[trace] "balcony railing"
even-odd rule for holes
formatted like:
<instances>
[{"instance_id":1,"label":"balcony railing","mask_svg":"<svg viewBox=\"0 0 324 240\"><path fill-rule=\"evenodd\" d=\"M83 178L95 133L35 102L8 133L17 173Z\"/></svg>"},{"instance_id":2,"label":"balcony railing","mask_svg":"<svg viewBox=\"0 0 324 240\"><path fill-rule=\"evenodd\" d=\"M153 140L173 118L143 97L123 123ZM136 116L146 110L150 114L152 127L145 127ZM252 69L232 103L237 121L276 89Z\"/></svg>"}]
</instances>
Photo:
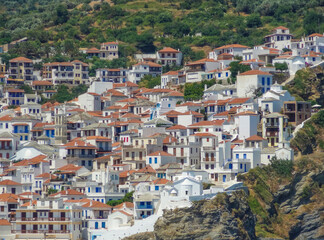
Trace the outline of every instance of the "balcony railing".
<instances>
[{"instance_id":1,"label":"balcony railing","mask_svg":"<svg viewBox=\"0 0 324 240\"><path fill-rule=\"evenodd\" d=\"M151 205L137 205L137 209L153 209L153 206Z\"/></svg>"},{"instance_id":2,"label":"balcony railing","mask_svg":"<svg viewBox=\"0 0 324 240\"><path fill-rule=\"evenodd\" d=\"M15 233L43 233L41 234L48 233L64 234L70 233L70 230L13 230L10 232Z\"/></svg>"},{"instance_id":3,"label":"balcony railing","mask_svg":"<svg viewBox=\"0 0 324 240\"><path fill-rule=\"evenodd\" d=\"M29 218L25 217L27 218L20 217L22 218L16 218L16 221L70 221L71 219L67 217L55 217L41 218L35 217Z\"/></svg>"},{"instance_id":4,"label":"balcony railing","mask_svg":"<svg viewBox=\"0 0 324 240\"><path fill-rule=\"evenodd\" d=\"M7 146L5 147L0 147L0 150L12 150L12 146Z\"/></svg>"},{"instance_id":5,"label":"balcony railing","mask_svg":"<svg viewBox=\"0 0 324 240\"><path fill-rule=\"evenodd\" d=\"M94 158L97 156L94 154L67 154L67 157L72 158Z\"/></svg>"},{"instance_id":6,"label":"balcony railing","mask_svg":"<svg viewBox=\"0 0 324 240\"><path fill-rule=\"evenodd\" d=\"M275 122L277 123L266 123L266 127L279 127L279 123Z\"/></svg>"}]
</instances>

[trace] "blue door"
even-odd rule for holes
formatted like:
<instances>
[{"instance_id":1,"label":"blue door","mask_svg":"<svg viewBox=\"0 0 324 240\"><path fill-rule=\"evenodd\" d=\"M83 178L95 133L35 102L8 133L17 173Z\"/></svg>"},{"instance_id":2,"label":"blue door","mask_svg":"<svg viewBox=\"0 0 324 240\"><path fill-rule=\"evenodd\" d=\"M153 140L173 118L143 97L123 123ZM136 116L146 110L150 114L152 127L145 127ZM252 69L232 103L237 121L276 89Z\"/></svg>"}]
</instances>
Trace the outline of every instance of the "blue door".
<instances>
[{"instance_id":1,"label":"blue door","mask_svg":"<svg viewBox=\"0 0 324 240\"><path fill-rule=\"evenodd\" d=\"M244 166L244 171L247 172L247 167L245 163Z\"/></svg>"},{"instance_id":2,"label":"blue door","mask_svg":"<svg viewBox=\"0 0 324 240\"><path fill-rule=\"evenodd\" d=\"M229 169L232 169L233 167L231 162L229 165Z\"/></svg>"},{"instance_id":3,"label":"blue door","mask_svg":"<svg viewBox=\"0 0 324 240\"><path fill-rule=\"evenodd\" d=\"M226 175L223 175L223 182L226 182Z\"/></svg>"},{"instance_id":4,"label":"blue door","mask_svg":"<svg viewBox=\"0 0 324 240\"><path fill-rule=\"evenodd\" d=\"M98 229L99 225L98 222L95 222L95 229Z\"/></svg>"}]
</instances>

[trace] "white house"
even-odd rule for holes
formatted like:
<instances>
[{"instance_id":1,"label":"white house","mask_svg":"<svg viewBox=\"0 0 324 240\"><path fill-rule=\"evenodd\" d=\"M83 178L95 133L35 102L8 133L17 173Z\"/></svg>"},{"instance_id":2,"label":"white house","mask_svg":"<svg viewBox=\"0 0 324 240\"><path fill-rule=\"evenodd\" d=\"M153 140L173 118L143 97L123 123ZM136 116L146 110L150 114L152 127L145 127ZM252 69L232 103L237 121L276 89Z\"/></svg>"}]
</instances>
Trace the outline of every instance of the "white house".
<instances>
[{"instance_id":1,"label":"white house","mask_svg":"<svg viewBox=\"0 0 324 240\"><path fill-rule=\"evenodd\" d=\"M141 62L132 66L132 68L129 72L128 75L128 79L130 82L138 84L142 78L146 75L152 75L153 77L160 76L162 73L162 66L159 64L151 62Z\"/></svg>"},{"instance_id":2,"label":"white house","mask_svg":"<svg viewBox=\"0 0 324 240\"><path fill-rule=\"evenodd\" d=\"M178 66L181 65L182 59L182 52L178 50L174 49L170 47L165 47L157 52L157 62L164 66L169 65L169 66L176 65Z\"/></svg>"},{"instance_id":3,"label":"white house","mask_svg":"<svg viewBox=\"0 0 324 240\"><path fill-rule=\"evenodd\" d=\"M229 45L226 45L216 48L211 52L209 52L209 58L212 59L217 60L218 56L224 53L226 53L230 54L234 56L243 56L243 50L249 49L249 47L247 46L242 45L238 44L233 44Z\"/></svg>"},{"instance_id":4,"label":"white house","mask_svg":"<svg viewBox=\"0 0 324 240\"><path fill-rule=\"evenodd\" d=\"M87 92L83 94L81 94L78 98L78 103L80 104L80 108L81 108L87 111L100 111L101 109L101 97L99 94L92 92Z\"/></svg>"},{"instance_id":5,"label":"white house","mask_svg":"<svg viewBox=\"0 0 324 240\"><path fill-rule=\"evenodd\" d=\"M162 151L157 151L146 156L146 163L147 165L151 165L154 169L156 169L168 163L175 163L176 161L176 156L173 155L169 153Z\"/></svg>"},{"instance_id":6,"label":"white house","mask_svg":"<svg viewBox=\"0 0 324 240\"><path fill-rule=\"evenodd\" d=\"M270 88L272 84L272 76L270 73L264 72L257 70L251 70L246 72L242 73L237 76L237 96L240 97L254 97L255 95L255 91L259 89L264 93L270 90Z\"/></svg>"},{"instance_id":7,"label":"white house","mask_svg":"<svg viewBox=\"0 0 324 240\"><path fill-rule=\"evenodd\" d=\"M278 57L273 60L273 64L275 65L275 63L286 63L288 66L288 68L290 75L295 75L296 72L301 69L305 68L306 65L305 60L303 57L297 56L283 55Z\"/></svg>"}]
</instances>

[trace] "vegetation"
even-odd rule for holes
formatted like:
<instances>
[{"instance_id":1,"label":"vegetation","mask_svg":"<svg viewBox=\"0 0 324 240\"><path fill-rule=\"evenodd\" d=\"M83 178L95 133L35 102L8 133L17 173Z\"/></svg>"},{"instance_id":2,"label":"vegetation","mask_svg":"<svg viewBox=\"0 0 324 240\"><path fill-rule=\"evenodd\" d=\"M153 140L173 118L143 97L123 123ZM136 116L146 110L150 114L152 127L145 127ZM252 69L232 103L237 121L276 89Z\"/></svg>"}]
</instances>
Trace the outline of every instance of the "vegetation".
<instances>
[{"instance_id":1,"label":"vegetation","mask_svg":"<svg viewBox=\"0 0 324 240\"><path fill-rule=\"evenodd\" d=\"M216 83L216 80L214 79L210 80L205 80L200 82L190 83L186 83L184 87L184 96L185 100L198 100L202 98L204 89L205 89L205 85L206 85L208 89L210 87Z\"/></svg>"},{"instance_id":2,"label":"vegetation","mask_svg":"<svg viewBox=\"0 0 324 240\"><path fill-rule=\"evenodd\" d=\"M275 63L275 68L276 70L280 70L281 72L284 71L288 70L288 66L286 62L284 63Z\"/></svg>"},{"instance_id":3,"label":"vegetation","mask_svg":"<svg viewBox=\"0 0 324 240\"><path fill-rule=\"evenodd\" d=\"M230 63L231 78L231 82L234 83L236 82L236 78L239 72L240 73L241 73L251 70L250 66L248 65L240 64L240 61L234 61Z\"/></svg>"},{"instance_id":4,"label":"vegetation","mask_svg":"<svg viewBox=\"0 0 324 240\"><path fill-rule=\"evenodd\" d=\"M313 153L317 148L324 149L324 137L323 139L324 133L324 110L321 110L310 118L304 125L304 127L297 132L296 136L292 139L291 143L291 147L297 152L299 151L300 152L304 155Z\"/></svg>"},{"instance_id":5,"label":"vegetation","mask_svg":"<svg viewBox=\"0 0 324 240\"><path fill-rule=\"evenodd\" d=\"M70 89L65 85L63 84L61 85L59 85L57 89L57 93L48 101L56 101L60 103L61 103L72 100L73 99L86 92L88 87L86 85L82 84L79 85Z\"/></svg>"},{"instance_id":6,"label":"vegetation","mask_svg":"<svg viewBox=\"0 0 324 240\"><path fill-rule=\"evenodd\" d=\"M205 56L206 52L212 48L231 43L239 43L250 46L261 44L265 35L269 34L272 28L281 25L289 27L296 38L316 32L324 32L324 25L321 1L284 0L256 0L252 1L244 0L192 0L188 1L176 0L171 2L166 0L149 0L145 2L136 0L113 0L111 5L106 1L76 0L3 0L0 9L0 44L5 44L27 36L28 41L16 45L5 58L20 55L31 58L45 57L45 61L78 59L88 61L83 54L79 53L79 47L98 47L100 43L108 41L118 41L120 46L120 56L126 57L138 52L152 52L165 46L169 46L181 50L184 54L184 62L193 61Z\"/></svg>"},{"instance_id":7,"label":"vegetation","mask_svg":"<svg viewBox=\"0 0 324 240\"><path fill-rule=\"evenodd\" d=\"M126 193L124 197L120 200L112 200L107 202L107 204L111 206L115 206L120 204L124 202L133 202L133 193L135 192L131 191L133 192Z\"/></svg>"},{"instance_id":8,"label":"vegetation","mask_svg":"<svg viewBox=\"0 0 324 240\"><path fill-rule=\"evenodd\" d=\"M49 195L59 192L58 191L57 189L49 188L47 192L48 196Z\"/></svg>"},{"instance_id":9,"label":"vegetation","mask_svg":"<svg viewBox=\"0 0 324 240\"><path fill-rule=\"evenodd\" d=\"M154 77L151 75L147 75L143 77L139 83L139 85L140 87L153 88L156 86L162 85L161 84L161 78L160 76Z\"/></svg>"}]
</instances>

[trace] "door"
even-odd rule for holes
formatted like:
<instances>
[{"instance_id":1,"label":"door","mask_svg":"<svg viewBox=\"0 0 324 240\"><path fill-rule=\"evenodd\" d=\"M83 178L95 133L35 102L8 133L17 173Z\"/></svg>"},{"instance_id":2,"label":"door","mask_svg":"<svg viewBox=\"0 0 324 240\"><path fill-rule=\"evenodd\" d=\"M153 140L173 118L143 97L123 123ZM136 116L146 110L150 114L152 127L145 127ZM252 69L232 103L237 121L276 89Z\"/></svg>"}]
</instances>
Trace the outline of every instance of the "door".
<instances>
[{"instance_id":1,"label":"door","mask_svg":"<svg viewBox=\"0 0 324 240\"><path fill-rule=\"evenodd\" d=\"M26 221L26 212L22 212L21 215L22 221Z\"/></svg>"},{"instance_id":2,"label":"door","mask_svg":"<svg viewBox=\"0 0 324 240\"><path fill-rule=\"evenodd\" d=\"M245 163L244 166L244 171L247 172L247 167Z\"/></svg>"},{"instance_id":3,"label":"door","mask_svg":"<svg viewBox=\"0 0 324 240\"><path fill-rule=\"evenodd\" d=\"M49 225L49 231L50 233L53 232L53 225Z\"/></svg>"},{"instance_id":4,"label":"door","mask_svg":"<svg viewBox=\"0 0 324 240\"><path fill-rule=\"evenodd\" d=\"M226 182L226 175L223 175L223 182Z\"/></svg>"},{"instance_id":5,"label":"door","mask_svg":"<svg viewBox=\"0 0 324 240\"><path fill-rule=\"evenodd\" d=\"M21 227L22 231L22 233L26 233L26 225L22 225Z\"/></svg>"},{"instance_id":6,"label":"door","mask_svg":"<svg viewBox=\"0 0 324 240\"><path fill-rule=\"evenodd\" d=\"M16 194L16 188L12 188L11 192L13 193L11 194Z\"/></svg>"},{"instance_id":7,"label":"door","mask_svg":"<svg viewBox=\"0 0 324 240\"><path fill-rule=\"evenodd\" d=\"M64 221L65 221L65 212L61 212L61 220Z\"/></svg>"},{"instance_id":8,"label":"door","mask_svg":"<svg viewBox=\"0 0 324 240\"><path fill-rule=\"evenodd\" d=\"M37 212L33 212L33 220L37 220Z\"/></svg>"},{"instance_id":9,"label":"door","mask_svg":"<svg viewBox=\"0 0 324 240\"><path fill-rule=\"evenodd\" d=\"M98 222L95 222L95 229L98 229L99 227L99 226Z\"/></svg>"},{"instance_id":10,"label":"door","mask_svg":"<svg viewBox=\"0 0 324 240\"><path fill-rule=\"evenodd\" d=\"M37 233L38 227L37 225L33 225L33 233Z\"/></svg>"},{"instance_id":11,"label":"door","mask_svg":"<svg viewBox=\"0 0 324 240\"><path fill-rule=\"evenodd\" d=\"M53 212L49 212L49 220L53 220Z\"/></svg>"}]
</instances>

